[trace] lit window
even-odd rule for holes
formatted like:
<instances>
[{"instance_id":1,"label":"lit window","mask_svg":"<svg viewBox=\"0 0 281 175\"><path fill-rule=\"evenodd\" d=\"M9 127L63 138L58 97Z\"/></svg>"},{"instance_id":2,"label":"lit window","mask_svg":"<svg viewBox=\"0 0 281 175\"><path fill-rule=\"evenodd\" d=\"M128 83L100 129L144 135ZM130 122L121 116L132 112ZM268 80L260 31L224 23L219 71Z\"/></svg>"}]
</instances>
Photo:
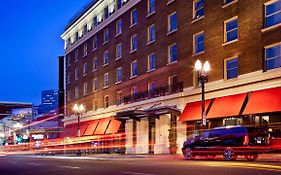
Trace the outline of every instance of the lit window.
<instances>
[{"instance_id":1,"label":"lit window","mask_svg":"<svg viewBox=\"0 0 281 175\"><path fill-rule=\"evenodd\" d=\"M239 39L238 38L238 18L236 17L234 18L224 22L224 32L225 30L224 39L225 43L235 40Z\"/></svg>"},{"instance_id":2,"label":"lit window","mask_svg":"<svg viewBox=\"0 0 281 175\"><path fill-rule=\"evenodd\" d=\"M83 72L84 76L87 75L88 69L88 64L86 63L84 63Z\"/></svg>"},{"instance_id":3,"label":"lit window","mask_svg":"<svg viewBox=\"0 0 281 175\"><path fill-rule=\"evenodd\" d=\"M122 47L121 43L120 43L116 45L116 59L120 59L122 56Z\"/></svg>"},{"instance_id":4,"label":"lit window","mask_svg":"<svg viewBox=\"0 0 281 175\"><path fill-rule=\"evenodd\" d=\"M229 79L237 78L238 76L238 58L231 58L233 59L229 59L225 61L225 68L226 78Z\"/></svg>"},{"instance_id":5,"label":"lit window","mask_svg":"<svg viewBox=\"0 0 281 175\"><path fill-rule=\"evenodd\" d=\"M116 35L118 35L122 33L122 20L121 19L117 21L116 24Z\"/></svg>"},{"instance_id":6,"label":"lit window","mask_svg":"<svg viewBox=\"0 0 281 175\"><path fill-rule=\"evenodd\" d=\"M97 78L94 78L93 81L93 90L96 91L98 90L98 82Z\"/></svg>"},{"instance_id":7,"label":"lit window","mask_svg":"<svg viewBox=\"0 0 281 175\"><path fill-rule=\"evenodd\" d=\"M155 70L156 66L156 57L154 53L153 53L149 55L148 58L148 71L150 71Z\"/></svg>"},{"instance_id":8,"label":"lit window","mask_svg":"<svg viewBox=\"0 0 281 175\"><path fill-rule=\"evenodd\" d=\"M96 56L93 60L93 70L97 70L98 66L98 60Z\"/></svg>"},{"instance_id":9,"label":"lit window","mask_svg":"<svg viewBox=\"0 0 281 175\"><path fill-rule=\"evenodd\" d=\"M104 97L104 108L108 108L109 106L109 96L108 95Z\"/></svg>"},{"instance_id":10,"label":"lit window","mask_svg":"<svg viewBox=\"0 0 281 175\"><path fill-rule=\"evenodd\" d=\"M118 69L117 67L116 74L116 83L118 83L122 81L122 69L120 66Z\"/></svg>"},{"instance_id":11,"label":"lit window","mask_svg":"<svg viewBox=\"0 0 281 175\"><path fill-rule=\"evenodd\" d=\"M177 16L176 12L173 13L168 16L168 32L171 32L177 30Z\"/></svg>"},{"instance_id":12,"label":"lit window","mask_svg":"<svg viewBox=\"0 0 281 175\"><path fill-rule=\"evenodd\" d=\"M109 40L109 31L110 30L106 29L104 31L104 43L107 43Z\"/></svg>"},{"instance_id":13,"label":"lit window","mask_svg":"<svg viewBox=\"0 0 281 175\"><path fill-rule=\"evenodd\" d=\"M131 51L133 51L137 50L137 35L135 35L131 37Z\"/></svg>"},{"instance_id":14,"label":"lit window","mask_svg":"<svg viewBox=\"0 0 281 175\"><path fill-rule=\"evenodd\" d=\"M109 85L109 75L110 74L106 73L104 75L104 87L108 87Z\"/></svg>"},{"instance_id":15,"label":"lit window","mask_svg":"<svg viewBox=\"0 0 281 175\"><path fill-rule=\"evenodd\" d=\"M97 49L98 45L97 35L94 35L93 40L93 50L96 49Z\"/></svg>"},{"instance_id":16,"label":"lit window","mask_svg":"<svg viewBox=\"0 0 281 175\"><path fill-rule=\"evenodd\" d=\"M272 70L270 69L280 68L281 66L281 44L279 44L274 46L268 47L265 49L266 54L265 52L266 66L266 70Z\"/></svg>"},{"instance_id":17,"label":"lit window","mask_svg":"<svg viewBox=\"0 0 281 175\"><path fill-rule=\"evenodd\" d=\"M195 54L203 52L205 50L204 45L204 34L202 31L201 33L194 35L194 52Z\"/></svg>"},{"instance_id":18,"label":"lit window","mask_svg":"<svg viewBox=\"0 0 281 175\"><path fill-rule=\"evenodd\" d=\"M86 95L87 95L87 90L88 86L87 88L87 82L84 82L83 87L83 94Z\"/></svg>"},{"instance_id":19,"label":"lit window","mask_svg":"<svg viewBox=\"0 0 281 175\"><path fill-rule=\"evenodd\" d=\"M193 1L193 19L197 19L204 16L204 0L197 0Z\"/></svg>"},{"instance_id":20,"label":"lit window","mask_svg":"<svg viewBox=\"0 0 281 175\"><path fill-rule=\"evenodd\" d=\"M155 0L148 0L148 14L151 14L155 12Z\"/></svg>"},{"instance_id":21,"label":"lit window","mask_svg":"<svg viewBox=\"0 0 281 175\"><path fill-rule=\"evenodd\" d=\"M175 44L171 45L170 45L168 50L169 54L169 63L171 63L177 61L177 45Z\"/></svg>"},{"instance_id":22,"label":"lit window","mask_svg":"<svg viewBox=\"0 0 281 175\"><path fill-rule=\"evenodd\" d=\"M281 0L275 0L277 1L272 1L265 5L265 27L268 27L276 25L280 23L281 23Z\"/></svg>"},{"instance_id":23,"label":"lit window","mask_svg":"<svg viewBox=\"0 0 281 175\"><path fill-rule=\"evenodd\" d=\"M137 60L136 60L132 62L131 65L131 77L136 77L137 75Z\"/></svg>"},{"instance_id":24,"label":"lit window","mask_svg":"<svg viewBox=\"0 0 281 175\"><path fill-rule=\"evenodd\" d=\"M155 25L154 24L148 27L148 43L155 41L156 38L155 33Z\"/></svg>"},{"instance_id":25,"label":"lit window","mask_svg":"<svg viewBox=\"0 0 281 175\"><path fill-rule=\"evenodd\" d=\"M135 9L131 11L131 26L138 24L137 23L137 10Z\"/></svg>"},{"instance_id":26,"label":"lit window","mask_svg":"<svg viewBox=\"0 0 281 175\"><path fill-rule=\"evenodd\" d=\"M83 51L83 56L86 56L87 54L87 44L84 44Z\"/></svg>"},{"instance_id":27,"label":"lit window","mask_svg":"<svg viewBox=\"0 0 281 175\"><path fill-rule=\"evenodd\" d=\"M104 66L107 65L108 65L109 61L109 53L110 52L106 51L104 53Z\"/></svg>"}]
</instances>

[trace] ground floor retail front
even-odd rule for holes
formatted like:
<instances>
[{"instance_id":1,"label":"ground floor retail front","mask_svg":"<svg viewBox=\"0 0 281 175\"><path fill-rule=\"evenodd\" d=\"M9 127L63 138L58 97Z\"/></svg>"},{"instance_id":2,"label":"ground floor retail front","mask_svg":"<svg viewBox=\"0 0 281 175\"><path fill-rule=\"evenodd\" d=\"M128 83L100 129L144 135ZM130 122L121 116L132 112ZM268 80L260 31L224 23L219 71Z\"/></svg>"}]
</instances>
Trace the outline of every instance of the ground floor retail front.
<instances>
[{"instance_id":1,"label":"ground floor retail front","mask_svg":"<svg viewBox=\"0 0 281 175\"><path fill-rule=\"evenodd\" d=\"M183 143L186 139L199 133L203 130L218 127L236 125L248 125L267 128L270 138L281 138L281 87L274 87L272 88L264 88L260 90L243 91L239 93L233 93L229 95L224 95L222 90L220 97L213 94L209 95L205 101L207 125L202 128L202 119L201 108L202 102L197 97L197 101L192 97L185 96L181 94L160 101L155 101L153 106L146 105L142 107L128 108L111 113L111 117L103 118L92 120L84 121L80 126L82 137L91 136L96 136L100 138L87 143L90 152L107 153L138 154L162 154L179 153ZM62 137L75 137L77 132L77 123L65 125L65 131ZM200 97L200 93L196 96Z\"/></svg>"}]
</instances>

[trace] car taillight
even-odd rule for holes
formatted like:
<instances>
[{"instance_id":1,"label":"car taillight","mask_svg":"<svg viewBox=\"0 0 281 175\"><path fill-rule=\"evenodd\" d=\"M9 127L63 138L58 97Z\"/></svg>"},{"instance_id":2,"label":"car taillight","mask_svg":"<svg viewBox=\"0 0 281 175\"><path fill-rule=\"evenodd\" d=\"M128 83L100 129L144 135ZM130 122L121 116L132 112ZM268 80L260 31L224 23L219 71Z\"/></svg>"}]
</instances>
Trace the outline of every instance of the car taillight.
<instances>
[{"instance_id":1,"label":"car taillight","mask_svg":"<svg viewBox=\"0 0 281 175\"><path fill-rule=\"evenodd\" d=\"M248 145L249 143L249 136L248 135L244 136L243 146L244 145Z\"/></svg>"}]
</instances>

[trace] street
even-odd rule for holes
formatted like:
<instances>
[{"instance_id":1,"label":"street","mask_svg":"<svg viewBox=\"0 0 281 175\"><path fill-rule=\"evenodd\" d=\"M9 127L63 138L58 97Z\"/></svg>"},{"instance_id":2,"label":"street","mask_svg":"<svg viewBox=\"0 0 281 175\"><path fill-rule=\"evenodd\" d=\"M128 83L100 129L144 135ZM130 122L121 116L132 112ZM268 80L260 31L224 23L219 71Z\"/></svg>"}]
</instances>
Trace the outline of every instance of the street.
<instances>
[{"instance_id":1,"label":"street","mask_svg":"<svg viewBox=\"0 0 281 175\"><path fill-rule=\"evenodd\" d=\"M112 158L105 159L91 160L60 158L44 158L28 156L4 156L0 158L0 175L48 175L52 174L57 175L76 175L80 174L87 175L151 175L180 175L189 174L194 175L198 174L219 175L235 175L239 174L252 175L258 175L269 174L276 175L281 173L281 163L274 161L264 161L250 162L241 160L237 161L228 162L217 160L215 161L199 160L186 161L181 159L141 158L128 158L110 159Z\"/></svg>"}]
</instances>

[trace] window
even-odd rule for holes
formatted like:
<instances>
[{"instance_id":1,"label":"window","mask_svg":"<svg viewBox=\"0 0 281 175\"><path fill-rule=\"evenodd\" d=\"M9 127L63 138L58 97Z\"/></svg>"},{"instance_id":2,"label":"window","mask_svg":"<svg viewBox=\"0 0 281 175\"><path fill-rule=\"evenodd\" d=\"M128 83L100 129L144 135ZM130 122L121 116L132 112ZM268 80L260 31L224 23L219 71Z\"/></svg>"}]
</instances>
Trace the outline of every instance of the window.
<instances>
[{"instance_id":1,"label":"window","mask_svg":"<svg viewBox=\"0 0 281 175\"><path fill-rule=\"evenodd\" d=\"M120 43L116 45L116 59L120 59L122 56L122 47L121 43Z\"/></svg>"},{"instance_id":2,"label":"window","mask_svg":"<svg viewBox=\"0 0 281 175\"><path fill-rule=\"evenodd\" d=\"M204 16L204 0L197 0L193 1L193 19L197 19Z\"/></svg>"},{"instance_id":3,"label":"window","mask_svg":"<svg viewBox=\"0 0 281 175\"><path fill-rule=\"evenodd\" d=\"M66 58L67 64L67 66L70 66L71 64L71 56L69 54Z\"/></svg>"},{"instance_id":4,"label":"window","mask_svg":"<svg viewBox=\"0 0 281 175\"><path fill-rule=\"evenodd\" d=\"M155 25L154 24L148 27L148 43L150 43L154 41L155 41L156 38L155 33Z\"/></svg>"},{"instance_id":5,"label":"window","mask_svg":"<svg viewBox=\"0 0 281 175\"><path fill-rule=\"evenodd\" d=\"M176 12L173 13L168 16L168 32L172 32L176 30L177 30L177 16Z\"/></svg>"},{"instance_id":6,"label":"window","mask_svg":"<svg viewBox=\"0 0 281 175\"><path fill-rule=\"evenodd\" d=\"M117 8L119 9L123 6L124 2L128 1L126 0L117 0Z\"/></svg>"},{"instance_id":7,"label":"window","mask_svg":"<svg viewBox=\"0 0 281 175\"><path fill-rule=\"evenodd\" d=\"M79 72L77 71L79 71L77 67L76 67L74 71L75 80L77 80L79 77Z\"/></svg>"},{"instance_id":8,"label":"window","mask_svg":"<svg viewBox=\"0 0 281 175\"><path fill-rule=\"evenodd\" d=\"M83 95L87 95L87 90L88 86L87 88L87 82L84 82L83 87Z\"/></svg>"},{"instance_id":9,"label":"window","mask_svg":"<svg viewBox=\"0 0 281 175\"><path fill-rule=\"evenodd\" d=\"M97 35L94 35L93 40L93 50L97 49L98 45L98 42Z\"/></svg>"},{"instance_id":10,"label":"window","mask_svg":"<svg viewBox=\"0 0 281 175\"><path fill-rule=\"evenodd\" d=\"M104 75L104 88L108 87L109 85L109 75L110 74L106 73Z\"/></svg>"},{"instance_id":11,"label":"window","mask_svg":"<svg viewBox=\"0 0 281 175\"><path fill-rule=\"evenodd\" d=\"M137 76L137 60L136 60L132 62L131 65L131 76L132 78Z\"/></svg>"},{"instance_id":12,"label":"window","mask_svg":"<svg viewBox=\"0 0 281 175\"><path fill-rule=\"evenodd\" d=\"M117 67L116 74L116 83L120 83L122 80L122 69L120 66L118 69Z\"/></svg>"},{"instance_id":13,"label":"window","mask_svg":"<svg viewBox=\"0 0 281 175\"><path fill-rule=\"evenodd\" d=\"M75 89L74 94L75 98L78 98L79 96L79 90L78 86L75 86L75 87L74 91Z\"/></svg>"},{"instance_id":14,"label":"window","mask_svg":"<svg viewBox=\"0 0 281 175\"><path fill-rule=\"evenodd\" d=\"M71 81L71 73L68 73L67 76L67 83L69 84Z\"/></svg>"},{"instance_id":15,"label":"window","mask_svg":"<svg viewBox=\"0 0 281 175\"><path fill-rule=\"evenodd\" d=\"M148 14L152 14L155 13L155 0L148 0Z\"/></svg>"},{"instance_id":16,"label":"window","mask_svg":"<svg viewBox=\"0 0 281 175\"><path fill-rule=\"evenodd\" d=\"M84 44L83 51L83 56L86 56L87 54L87 44Z\"/></svg>"},{"instance_id":17,"label":"window","mask_svg":"<svg viewBox=\"0 0 281 175\"><path fill-rule=\"evenodd\" d=\"M137 35L135 35L131 37L131 51L136 51L137 49Z\"/></svg>"},{"instance_id":18,"label":"window","mask_svg":"<svg viewBox=\"0 0 281 175\"><path fill-rule=\"evenodd\" d=\"M88 71L88 65L89 64L85 63L84 62L83 71L84 76L86 76Z\"/></svg>"},{"instance_id":19,"label":"window","mask_svg":"<svg viewBox=\"0 0 281 175\"><path fill-rule=\"evenodd\" d=\"M177 61L177 45L175 44L171 45L170 44L168 51L169 63L171 63Z\"/></svg>"},{"instance_id":20,"label":"window","mask_svg":"<svg viewBox=\"0 0 281 175\"><path fill-rule=\"evenodd\" d=\"M137 99L138 94L138 90L137 87L133 87L131 90L131 95L135 101L136 98Z\"/></svg>"},{"instance_id":21,"label":"window","mask_svg":"<svg viewBox=\"0 0 281 175\"><path fill-rule=\"evenodd\" d=\"M238 0L223 0L223 4L225 5L236 1Z\"/></svg>"},{"instance_id":22,"label":"window","mask_svg":"<svg viewBox=\"0 0 281 175\"><path fill-rule=\"evenodd\" d=\"M109 40L109 31L110 30L106 29L104 31L104 44L108 42Z\"/></svg>"},{"instance_id":23,"label":"window","mask_svg":"<svg viewBox=\"0 0 281 175\"><path fill-rule=\"evenodd\" d=\"M107 5L104 9L104 16L106 20L109 16L109 12L108 7Z\"/></svg>"},{"instance_id":24,"label":"window","mask_svg":"<svg viewBox=\"0 0 281 175\"><path fill-rule=\"evenodd\" d=\"M98 82L97 78L94 78L93 81L93 91L97 91L98 89Z\"/></svg>"},{"instance_id":25,"label":"window","mask_svg":"<svg viewBox=\"0 0 281 175\"><path fill-rule=\"evenodd\" d=\"M96 15L93 19L93 26L94 28L98 26L98 22L97 17Z\"/></svg>"},{"instance_id":26,"label":"window","mask_svg":"<svg viewBox=\"0 0 281 175\"><path fill-rule=\"evenodd\" d=\"M104 53L104 66L107 65L108 65L109 61L109 53L110 52L106 51Z\"/></svg>"},{"instance_id":27,"label":"window","mask_svg":"<svg viewBox=\"0 0 281 175\"><path fill-rule=\"evenodd\" d=\"M104 98L104 108L108 108L109 106L109 96L107 94Z\"/></svg>"},{"instance_id":28,"label":"window","mask_svg":"<svg viewBox=\"0 0 281 175\"><path fill-rule=\"evenodd\" d=\"M150 82L152 83L148 83L148 89L149 95L150 97L154 97L155 95L155 90L156 86L154 82Z\"/></svg>"},{"instance_id":29,"label":"window","mask_svg":"<svg viewBox=\"0 0 281 175\"><path fill-rule=\"evenodd\" d=\"M137 24L137 10L135 9L131 11L131 26L133 26Z\"/></svg>"},{"instance_id":30,"label":"window","mask_svg":"<svg viewBox=\"0 0 281 175\"><path fill-rule=\"evenodd\" d=\"M97 70L98 66L98 60L96 56L93 60L93 70Z\"/></svg>"},{"instance_id":31,"label":"window","mask_svg":"<svg viewBox=\"0 0 281 175\"><path fill-rule=\"evenodd\" d=\"M148 58L148 71L150 71L155 70L156 66L156 57L154 53L153 53L149 55Z\"/></svg>"},{"instance_id":32,"label":"window","mask_svg":"<svg viewBox=\"0 0 281 175\"><path fill-rule=\"evenodd\" d=\"M229 20L224 22L224 32L225 30L224 37L224 41L225 43L239 39L238 38L238 18L236 17L234 18L233 18Z\"/></svg>"},{"instance_id":33,"label":"window","mask_svg":"<svg viewBox=\"0 0 281 175\"><path fill-rule=\"evenodd\" d=\"M265 27L270 27L281 23L281 0L277 0L273 1L268 2L270 3L265 4Z\"/></svg>"},{"instance_id":34,"label":"window","mask_svg":"<svg viewBox=\"0 0 281 175\"><path fill-rule=\"evenodd\" d=\"M178 88L178 78L175 74L174 76L170 76L168 80L169 88L170 93L174 93L177 92Z\"/></svg>"},{"instance_id":35,"label":"window","mask_svg":"<svg viewBox=\"0 0 281 175\"><path fill-rule=\"evenodd\" d=\"M281 66L281 44L279 43L278 45L270 46L271 47L266 47L265 52L266 52L265 55L266 59L265 57L266 65L266 70L272 70L270 69L280 68Z\"/></svg>"},{"instance_id":36,"label":"window","mask_svg":"<svg viewBox=\"0 0 281 175\"><path fill-rule=\"evenodd\" d=\"M204 52L205 49L204 44L204 32L201 32L195 35L194 36L194 46L193 50L194 48L194 53L197 54L203 52Z\"/></svg>"},{"instance_id":37,"label":"window","mask_svg":"<svg viewBox=\"0 0 281 175\"><path fill-rule=\"evenodd\" d=\"M116 35L118 35L122 33L122 21L120 18L116 23Z\"/></svg>"},{"instance_id":38,"label":"window","mask_svg":"<svg viewBox=\"0 0 281 175\"><path fill-rule=\"evenodd\" d=\"M232 59L227 59L225 62L225 69L226 79L230 79L237 78L238 76L238 58L230 58Z\"/></svg>"},{"instance_id":39,"label":"window","mask_svg":"<svg viewBox=\"0 0 281 175\"><path fill-rule=\"evenodd\" d=\"M75 61L79 60L78 59L79 54L79 50L77 49L76 48L74 55Z\"/></svg>"},{"instance_id":40,"label":"window","mask_svg":"<svg viewBox=\"0 0 281 175\"><path fill-rule=\"evenodd\" d=\"M123 102L122 97L122 91L118 91L117 94L117 105L118 105L122 104L122 100Z\"/></svg>"},{"instance_id":41,"label":"window","mask_svg":"<svg viewBox=\"0 0 281 175\"><path fill-rule=\"evenodd\" d=\"M88 31L87 24L85 24L83 28L83 35L86 35Z\"/></svg>"}]
</instances>

